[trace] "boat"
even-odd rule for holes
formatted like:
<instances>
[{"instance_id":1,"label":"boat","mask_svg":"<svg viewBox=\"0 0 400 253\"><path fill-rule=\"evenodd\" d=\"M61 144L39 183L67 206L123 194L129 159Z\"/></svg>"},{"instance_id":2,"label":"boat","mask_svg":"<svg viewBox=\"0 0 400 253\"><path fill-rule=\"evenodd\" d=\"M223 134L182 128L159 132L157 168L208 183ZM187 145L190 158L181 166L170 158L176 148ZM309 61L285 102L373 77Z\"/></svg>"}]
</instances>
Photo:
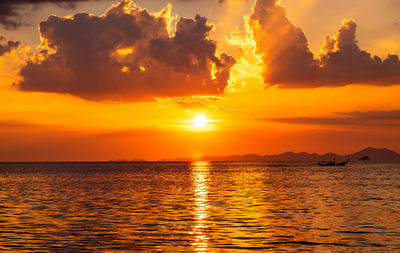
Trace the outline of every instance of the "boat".
<instances>
[{"instance_id":1,"label":"boat","mask_svg":"<svg viewBox=\"0 0 400 253\"><path fill-rule=\"evenodd\" d=\"M335 160L331 161L320 161L318 162L318 166L345 166L348 162L350 160L349 157L346 161L338 163Z\"/></svg>"}]
</instances>

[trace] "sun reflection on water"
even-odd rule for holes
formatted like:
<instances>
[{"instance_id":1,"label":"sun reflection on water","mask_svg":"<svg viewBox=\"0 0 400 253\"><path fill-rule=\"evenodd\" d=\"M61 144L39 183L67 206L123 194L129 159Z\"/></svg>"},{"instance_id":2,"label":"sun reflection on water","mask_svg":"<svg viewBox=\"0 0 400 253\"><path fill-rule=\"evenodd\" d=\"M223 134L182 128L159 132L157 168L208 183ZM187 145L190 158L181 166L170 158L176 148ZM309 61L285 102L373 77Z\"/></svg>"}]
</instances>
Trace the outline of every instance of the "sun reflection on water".
<instances>
[{"instance_id":1,"label":"sun reflection on water","mask_svg":"<svg viewBox=\"0 0 400 253\"><path fill-rule=\"evenodd\" d=\"M192 228L191 234L193 235L193 241L192 245L196 252L206 252L208 248L208 243L209 239L207 231L208 227L207 220L209 215L208 192L208 185L209 163L204 161L197 161L192 163L192 173L194 193L194 216L195 222Z\"/></svg>"}]
</instances>

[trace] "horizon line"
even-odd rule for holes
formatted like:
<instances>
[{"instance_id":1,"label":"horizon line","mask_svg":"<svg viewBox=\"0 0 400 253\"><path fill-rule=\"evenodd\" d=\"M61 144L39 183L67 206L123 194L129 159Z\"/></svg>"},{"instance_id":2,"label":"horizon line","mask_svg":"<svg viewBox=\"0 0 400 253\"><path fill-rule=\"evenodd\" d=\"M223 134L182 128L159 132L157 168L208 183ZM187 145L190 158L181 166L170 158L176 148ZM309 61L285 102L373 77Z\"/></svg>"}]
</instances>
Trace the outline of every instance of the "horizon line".
<instances>
[{"instance_id":1,"label":"horizon line","mask_svg":"<svg viewBox=\"0 0 400 253\"><path fill-rule=\"evenodd\" d=\"M385 149L393 152L400 155L399 153L393 150L384 147L380 148L375 148L370 146L352 153L341 155L333 152L329 152L321 154L314 152L311 153L302 151L298 152L290 151L286 151L281 153L275 154L268 154L262 155L254 153L249 153L237 155L207 155L197 159L187 157L169 158L165 158L154 160L150 160L135 158L131 159L103 160L76 160L66 161L58 160L50 161L52 160L34 161L0 161L0 164L36 163L131 163L135 162L137 163L144 162L142 163L149 162L193 162L197 161L220 162L315 162L311 160L307 161L303 160L273 160L257 161L245 160L241 161L225 160L216 160L218 161L207 160L207 158L224 157L229 157L250 155L254 155L262 157L269 156L274 156L281 155L286 153L301 154L299 153L311 154L309 155L315 154L319 156L322 156L330 154L345 157L367 149ZM201 160L204 158L206 160Z\"/></svg>"}]
</instances>

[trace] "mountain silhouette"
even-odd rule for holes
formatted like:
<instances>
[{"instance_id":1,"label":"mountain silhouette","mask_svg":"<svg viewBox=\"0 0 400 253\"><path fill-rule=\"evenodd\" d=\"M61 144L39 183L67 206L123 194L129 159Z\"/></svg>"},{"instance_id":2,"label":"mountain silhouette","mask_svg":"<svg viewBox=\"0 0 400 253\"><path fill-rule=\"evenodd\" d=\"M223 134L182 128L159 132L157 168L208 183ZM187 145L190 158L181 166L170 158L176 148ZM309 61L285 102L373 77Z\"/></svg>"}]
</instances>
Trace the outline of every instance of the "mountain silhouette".
<instances>
[{"instance_id":1,"label":"mountain silhouette","mask_svg":"<svg viewBox=\"0 0 400 253\"><path fill-rule=\"evenodd\" d=\"M293 152L287 152L279 154L269 155L263 155L265 156L254 154L237 155L225 156L206 156L201 158L201 160L210 161L311 161L330 160L334 160L338 161L350 159L350 161L356 161L365 156L369 157L370 161L400 161L400 154L388 149L384 148L375 148L369 147L364 149L357 152L345 155L339 155L334 153L330 153L322 154L301 152L297 153ZM178 158L174 159L164 159L161 161L189 161L194 159L188 158Z\"/></svg>"},{"instance_id":2,"label":"mountain silhouette","mask_svg":"<svg viewBox=\"0 0 400 253\"><path fill-rule=\"evenodd\" d=\"M348 156L352 160L357 160L365 156L370 157L368 158L372 161L399 161L400 159L400 154L397 153L391 150L384 148L379 149L370 147L369 147Z\"/></svg>"}]
</instances>

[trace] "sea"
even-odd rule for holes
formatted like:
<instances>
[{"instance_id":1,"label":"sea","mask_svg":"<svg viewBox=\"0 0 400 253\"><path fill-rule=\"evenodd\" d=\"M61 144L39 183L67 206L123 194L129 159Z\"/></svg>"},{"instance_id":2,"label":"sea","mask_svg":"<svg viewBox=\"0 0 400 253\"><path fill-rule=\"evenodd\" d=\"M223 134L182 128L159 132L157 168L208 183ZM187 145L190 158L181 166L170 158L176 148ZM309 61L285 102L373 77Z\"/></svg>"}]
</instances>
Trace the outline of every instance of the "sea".
<instances>
[{"instance_id":1,"label":"sea","mask_svg":"<svg viewBox=\"0 0 400 253\"><path fill-rule=\"evenodd\" d=\"M97 162L77 163L0 163L0 252L6 252L400 252L400 163L351 162L343 167L319 167L310 162L195 162Z\"/></svg>"}]
</instances>

